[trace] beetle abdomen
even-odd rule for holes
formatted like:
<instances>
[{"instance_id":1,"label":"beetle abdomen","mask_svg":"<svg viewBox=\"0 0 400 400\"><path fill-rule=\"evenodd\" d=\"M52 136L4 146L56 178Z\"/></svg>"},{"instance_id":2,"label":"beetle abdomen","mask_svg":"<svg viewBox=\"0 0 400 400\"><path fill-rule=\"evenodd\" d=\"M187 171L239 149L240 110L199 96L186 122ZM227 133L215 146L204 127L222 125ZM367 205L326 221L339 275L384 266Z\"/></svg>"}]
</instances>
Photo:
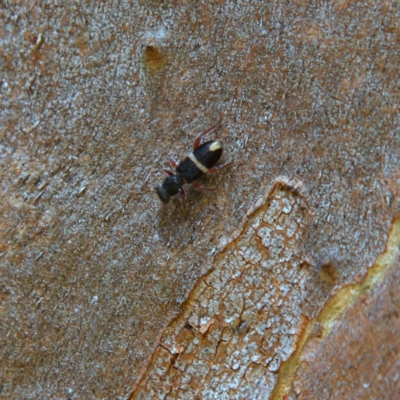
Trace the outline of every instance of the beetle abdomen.
<instances>
[{"instance_id":1,"label":"beetle abdomen","mask_svg":"<svg viewBox=\"0 0 400 400\"><path fill-rule=\"evenodd\" d=\"M193 155L201 165L205 167L207 170L213 167L217 163L221 156L223 147L221 141L210 141L205 143L200 146L195 150L194 149Z\"/></svg>"},{"instance_id":2,"label":"beetle abdomen","mask_svg":"<svg viewBox=\"0 0 400 400\"><path fill-rule=\"evenodd\" d=\"M200 146L191 154L187 157L180 163L176 169L177 173L184 177L187 183L192 183L204 174L212 167L217 163L222 154L222 143L218 141L209 141Z\"/></svg>"}]
</instances>

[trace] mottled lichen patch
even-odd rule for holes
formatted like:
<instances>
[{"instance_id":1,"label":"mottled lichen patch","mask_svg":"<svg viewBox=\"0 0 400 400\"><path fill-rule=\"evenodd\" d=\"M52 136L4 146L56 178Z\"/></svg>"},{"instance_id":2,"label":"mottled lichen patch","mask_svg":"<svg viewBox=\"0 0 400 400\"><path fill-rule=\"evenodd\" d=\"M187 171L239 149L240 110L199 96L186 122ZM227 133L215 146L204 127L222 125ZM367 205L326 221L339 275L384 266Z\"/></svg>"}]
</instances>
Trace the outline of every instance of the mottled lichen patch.
<instances>
[{"instance_id":1,"label":"mottled lichen patch","mask_svg":"<svg viewBox=\"0 0 400 400\"><path fill-rule=\"evenodd\" d=\"M304 228L304 214L307 208L303 198L285 185L277 184L264 204L251 214L241 234L217 258L214 269L197 283L180 315L166 330L146 372L132 398L160 398L167 395L167 398L264 398L270 394L275 386L280 365L293 353L302 324L301 309L305 296L306 271L302 269L299 254L299 246Z\"/></svg>"}]
</instances>

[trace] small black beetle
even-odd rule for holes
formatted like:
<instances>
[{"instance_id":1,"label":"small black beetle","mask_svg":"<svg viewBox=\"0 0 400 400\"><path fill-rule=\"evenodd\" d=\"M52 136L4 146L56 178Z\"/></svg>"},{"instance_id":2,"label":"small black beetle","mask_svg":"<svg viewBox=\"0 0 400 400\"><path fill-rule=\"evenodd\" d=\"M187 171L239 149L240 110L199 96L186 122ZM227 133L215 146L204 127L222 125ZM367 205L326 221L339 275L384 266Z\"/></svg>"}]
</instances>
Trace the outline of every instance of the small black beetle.
<instances>
[{"instance_id":1,"label":"small black beetle","mask_svg":"<svg viewBox=\"0 0 400 400\"><path fill-rule=\"evenodd\" d=\"M176 170L176 174L170 170L163 170L169 175L164 181L162 185L157 186L156 191L159 197L164 204L168 203L171 197L179 193L184 204L185 198L185 193L182 187L183 185L192 183L195 188L202 190L213 191L214 189L204 187L195 182L198 178L207 173L215 173L224 168L231 166L233 162L218 168L213 167L219 160L222 154L223 146L221 142L217 140L213 141L209 141L200 145L201 137L217 127L217 125L210 128L204 132L195 140L192 153L187 156L179 165L172 159L170 161L172 165Z\"/></svg>"}]
</instances>

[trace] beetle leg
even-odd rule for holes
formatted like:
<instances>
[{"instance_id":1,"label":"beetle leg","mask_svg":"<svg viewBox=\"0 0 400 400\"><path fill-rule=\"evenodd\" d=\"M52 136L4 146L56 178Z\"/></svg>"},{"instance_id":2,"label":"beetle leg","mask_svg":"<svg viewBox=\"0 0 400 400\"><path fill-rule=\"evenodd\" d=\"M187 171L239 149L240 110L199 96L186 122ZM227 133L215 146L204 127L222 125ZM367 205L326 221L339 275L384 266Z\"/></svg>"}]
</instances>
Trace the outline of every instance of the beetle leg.
<instances>
[{"instance_id":1,"label":"beetle leg","mask_svg":"<svg viewBox=\"0 0 400 400\"><path fill-rule=\"evenodd\" d=\"M178 191L180 192L180 196L182 201L182 205L185 210L185 206L186 198L185 192L182 188Z\"/></svg>"},{"instance_id":2,"label":"beetle leg","mask_svg":"<svg viewBox=\"0 0 400 400\"><path fill-rule=\"evenodd\" d=\"M212 174L216 174L217 173L221 170L232 166L235 165L240 165L245 163L243 162L234 162L234 161L220 167L214 167L209 169L208 172L208 173Z\"/></svg>"},{"instance_id":3,"label":"beetle leg","mask_svg":"<svg viewBox=\"0 0 400 400\"><path fill-rule=\"evenodd\" d=\"M209 191L215 191L215 189L213 188L208 188L201 185L195 182L192 184L196 189L200 190Z\"/></svg>"},{"instance_id":4,"label":"beetle leg","mask_svg":"<svg viewBox=\"0 0 400 400\"><path fill-rule=\"evenodd\" d=\"M167 175L171 176L174 176L175 174L170 170L165 169L163 170Z\"/></svg>"},{"instance_id":5,"label":"beetle leg","mask_svg":"<svg viewBox=\"0 0 400 400\"><path fill-rule=\"evenodd\" d=\"M210 128L198 136L195 141L193 146L193 150L195 150L199 147L200 143L201 137L208 133L219 126L219 124L216 125Z\"/></svg>"},{"instance_id":6,"label":"beetle leg","mask_svg":"<svg viewBox=\"0 0 400 400\"><path fill-rule=\"evenodd\" d=\"M218 167L210 168L208 171L209 174L215 174L220 171L221 171L221 169L227 168L232 166L235 162L233 161L229 163L221 166L222 167Z\"/></svg>"},{"instance_id":7,"label":"beetle leg","mask_svg":"<svg viewBox=\"0 0 400 400\"><path fill-rule=\"evenodd\" d=\"M173 167L176 168L177 168L178 164L176 162L173 158L170 158L170 162Z\"/></svg>"}]
</instances>

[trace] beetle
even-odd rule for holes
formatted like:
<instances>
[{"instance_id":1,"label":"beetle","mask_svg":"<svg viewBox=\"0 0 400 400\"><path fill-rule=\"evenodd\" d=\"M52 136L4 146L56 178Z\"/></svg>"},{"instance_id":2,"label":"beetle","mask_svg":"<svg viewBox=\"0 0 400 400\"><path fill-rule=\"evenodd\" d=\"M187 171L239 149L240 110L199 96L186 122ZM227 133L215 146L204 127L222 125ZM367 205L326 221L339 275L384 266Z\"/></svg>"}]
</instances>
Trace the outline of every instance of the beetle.
<instances>
[{"instance_id":1,"label":"beetle","mask_svg":"<svg viewBox=\"0 0 400 400\"><path fill-rule=\"evenodd\" d=\"M176 173L165 168L164 171L168 176L161 185L156 187L156 191L161 201L166 205L170 200L170 198L180 193L183 204L185 204L185 193L183 187L184 184L192 184L196 189L209 191L213 191L216 189L203 187L195 181L203 175L208 173L215 174L220 170L228 167L234 164L234 161L219 168L214 167L221 157L223 149L223 145L221 141L217 140L213 140L200 144L202 137L219 126L217 125L210 128L197 137L193 146L193 151L178 165L173 159L169 159L171 164L175 169Z\"/></svg>"}]
</instances>

